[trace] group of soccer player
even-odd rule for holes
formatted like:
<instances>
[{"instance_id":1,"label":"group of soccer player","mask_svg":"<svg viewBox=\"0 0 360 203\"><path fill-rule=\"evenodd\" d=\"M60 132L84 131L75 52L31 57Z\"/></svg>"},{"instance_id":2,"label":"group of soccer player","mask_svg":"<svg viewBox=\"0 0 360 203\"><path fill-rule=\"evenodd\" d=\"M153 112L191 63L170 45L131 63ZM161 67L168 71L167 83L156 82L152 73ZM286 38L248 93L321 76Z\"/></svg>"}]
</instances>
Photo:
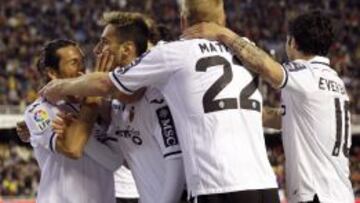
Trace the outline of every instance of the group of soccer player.
<instances>
[{"instance_id":1,"label":"group of soccer player","mask_svg":"<svg viewBox=\"0 0 360 203\"><path fill-rule=\"evenodd\" d=\"M288 202L355 202L349 176L348 158L351 139L349 101L344 84L336 72L332 69L326 56L334 38L331 20L320 12L310 12L299 16L290 23L286 43L286 50L289 62L280 64L249 40L238 35L225 27L226 17L222 0L182 0L181 5L181 27L183 34L178 41L162 42L153 39L157 24L140 13L116 12L105 13L103 17L104 30L94 50L97 60L93 73L84 73L84 56L75 42L64 40L56 40L46 44L38 64L39 71L50 81L40 91L40 98L28 107L25 113L25 122L30 134L30 141L41 170L41 178L36 202L67 202L170 203L184 202L203 203L279 203L277 182L266 153L263 126L281 129L286 159L286 186ZM282 108L263 108L262 96L258 88L259 77L281 92ZM19 134L26 134L24 128L19 127Z\"/></svg>"}]
</instances>

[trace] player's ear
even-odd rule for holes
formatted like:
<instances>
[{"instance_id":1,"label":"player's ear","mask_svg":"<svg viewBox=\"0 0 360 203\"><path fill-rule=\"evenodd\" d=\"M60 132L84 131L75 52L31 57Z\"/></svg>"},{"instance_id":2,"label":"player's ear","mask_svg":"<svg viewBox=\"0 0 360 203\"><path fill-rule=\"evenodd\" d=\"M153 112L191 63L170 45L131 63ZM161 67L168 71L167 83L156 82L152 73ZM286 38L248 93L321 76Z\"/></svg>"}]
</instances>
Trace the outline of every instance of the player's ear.
<instances>
[{"instance_id":1,"label":"player's ear","mask_svg":"<svg viewBox=\"0 0 360 203\"><path fill-rule=\"evenodd\" d=\"M46 68L45 69L47 77L51 80L57 79L58 77L58 73L54 70L48 67Z\"/></svg>"},{"instance_id":2,"label":"player's ear","mask_svg":"<svg viewBox=\"0 0 360 203\"><path fill-rule=\"evenodd\" d=\"M136 56L136 46L134 42L132 41L128 41L124 42L122 46L123 50L122 49L123 55L124 55L128 57L131 56L131 57Z\"/></svg>"},{"instance_id":3,"label":"player's ear","mask_svg":"<svg viewBox=\"0 0 360 203\"><path fill-rule=\"evenodd\" d=\"M290 47L297 50L298 47L294 37L292 36L289 37L289 41L288 44L289 42L289 47Z\"/></svg>"}]
</instances>

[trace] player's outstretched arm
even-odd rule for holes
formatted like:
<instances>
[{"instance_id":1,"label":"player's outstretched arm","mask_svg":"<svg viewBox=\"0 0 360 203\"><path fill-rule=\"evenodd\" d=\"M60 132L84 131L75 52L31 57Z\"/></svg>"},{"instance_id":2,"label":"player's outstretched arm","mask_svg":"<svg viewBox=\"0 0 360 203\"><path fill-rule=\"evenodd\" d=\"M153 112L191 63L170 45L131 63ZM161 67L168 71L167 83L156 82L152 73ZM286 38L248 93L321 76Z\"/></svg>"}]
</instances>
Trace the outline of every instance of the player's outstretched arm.
<instances>
[{"instance_id":1,"label":"player's outstretched arm","mask_svg":"<svg viewBox=\"0 0 360 203\"><path fill-rule=\"evenodd\" d=\"M281 122L282 114L282 110L279 108L263 107L262 118L263 122L263 126L266 127L276 129L281 129Z\"/></svg>"},{"instance_id":2,"label":"player's outstretched arm","mask_svg":"<svg viewBox=\"0 0 360 203\"><path fill-rule=\"evenodd\" d=\"M118 99L123 102L132 102L138 98L138 95L128 95L121 92L117 89L115 87L109 78L108 73L100 72L96 72L92 73L86 74L76 78L70 79L56 79L49 82L46 86L41 89L39 93L52 103L56 103L60 100L64 99L68 96L86 97L91 96L107 96L114 95Z\"/></svg>"},{"instance_id":3,"label":"player's outstretched arm","mask_svg":"<svg viewBox=\"0 0 360 203\"><path fill-rule=\"evenodd\" d=\"M282 66L268 55L267 53L256 46L248 40L239 36L232 31L224 27L218 25L214 23L202 23L192 27L188 29L184 32L183 37L188 38L205 38L213 40L217 40L223 43L227 46L232 49L235 54L246 66L248 68L257 73L266 81L275 88L279 88L283 83L285 77L285 73Z\"/></svg>"},{"instance_id":4,"label":"player's outstretched arm","mask_svg":"<svg viewBox=\"0 0 360 203\"><path fill-rule=\"evenodd\" d=\"M56 119L53 122L52 126L54 130L58 137L56 141L56 150L61 153L68 157L73 159L77 159L81 158L84 151L85 146L90 135L93 125L95 121L94 111L89 107L83 106L80 112L79 118L73 119L69 118L69 116L63 113L58 114Z\"/></svg>"}]
</instances>

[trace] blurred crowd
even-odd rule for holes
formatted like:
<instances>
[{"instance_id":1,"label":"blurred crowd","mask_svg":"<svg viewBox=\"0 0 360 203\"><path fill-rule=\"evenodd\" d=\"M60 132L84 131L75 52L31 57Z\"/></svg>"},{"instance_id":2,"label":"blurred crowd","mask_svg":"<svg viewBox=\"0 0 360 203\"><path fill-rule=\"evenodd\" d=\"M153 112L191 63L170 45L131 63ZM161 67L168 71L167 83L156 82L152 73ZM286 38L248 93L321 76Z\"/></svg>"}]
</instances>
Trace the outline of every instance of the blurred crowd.
<instances>
[{"instance_id":1,"label":"blurred crowd","mask_svg":"<svg viewBox=\"0 0 360 203\"><path fill-rule=\"evenodd\" d=\"M27 147L21 147L18 145L11 143L9 144L0 144L0 200L2 196L30 197L34 197L39 180L40 176L40 171L31 149Z\"/></svg>"},{"instance_id":2,"label":"blurred crowd","mask_svg":"<svg viewBox=\"0 0 360 203\"><path fill-rule=\"evenodd\" d=\"M92 0L13 0L1 2L0 9L0 104L20 105L24 106L35 99L37 90L41 85L41 81L35 67L38 54L44 42L57 38L67 38L72 39L80 43L88 57L87 64L89 68L93 62L92 48L98 39L101 29L99 22L102 12L112 10L138 11L154 17L156 21L167 26L171 31L173 36L178 36L180 32L179 25L178 5L179 0L106 0L102 1ZM352 102L351 111L360 115L360 102L355 102L360 99L360 38L360 1L356 0L320 0L316 1L304 0L224 0L228 19L228 25L242 35L251 39L259 46L264 48L275 57L281 61L285 61L284 42L286 37L287 21L293 18L302 12L314 9L320 9L333 16L336 25L337 37L336 42L331 49L332 66L339 72L346 83ZM266 93L265 104L278 105L279 95L271 91L265 85L262 90Z\"/></svg>"}]
</instances>

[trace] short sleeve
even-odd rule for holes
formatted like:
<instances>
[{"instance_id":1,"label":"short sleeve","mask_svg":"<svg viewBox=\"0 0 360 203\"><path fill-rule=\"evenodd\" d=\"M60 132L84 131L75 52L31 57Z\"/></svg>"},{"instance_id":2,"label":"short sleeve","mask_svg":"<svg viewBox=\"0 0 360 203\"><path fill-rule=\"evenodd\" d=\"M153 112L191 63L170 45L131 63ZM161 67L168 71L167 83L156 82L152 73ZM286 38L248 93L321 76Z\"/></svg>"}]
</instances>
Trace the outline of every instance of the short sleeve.
<instances>
[{"instance_id":1,"label":"short sleeve","mask_svg":"<svg viewBox=\"0 0 360 203\"><path fill-rule=\"evenodd\" d=\"M109 73L109 76L113 84L122 92L129 95L133 94L137 90L143 87L147 87L149 86L161 88L165 84L166 84L170 77L176 70L174 66L170 66L168 61L164 57L166 50L162 46L164 45L160 45L152 49L152 50L145 53L140 57L136 59L133 63L125 67L117 67L114 71Z\"/></svg>"},{"instance_id":2,"label":"short sleeve","mask_svg":"<svg viewBox=\"0 0 360 203\"><path fill-rule=\"evenodd\" d=\"M158 143L160 146L163 155L165 159L169 159L176 158L180 157L182 153L181 150L179 143L178 137L175 124L173 118L173 117L169 108L167 105L166 105L156 109L156 115L158 123L158 127L156 129L154 134Z\"/></svg>"},{"instance_id":3,"label":"short sleeve","mask_svg":"<svg viewBox=\"0 0 360 203\"><path fill-rule=\"evenodd\" d=\"M285 76L281 89L282 88L285 90L295 91L301 93L306 92L310 92L316 90L316 78L312 70L304 64L299 62L287 62L289 63L284 63L283 65Z\"/></svg>"},{"instance_id":4,"label":"short sleeve","mask_svg":"<svg viewBox=\"0 0 360 203\"><path fill-rule=\"evenodd\" d=\"M53 117L53 113L52 113L50 108L45 105L40 104L36 104L33 108L31 108L25 112L25 121L30 133L30 141L31 145L35 148L38 147L42 147L52 152L55 152L56 140L56 136L52 129L51 124Z\"/></svg>"}]
</instances>

